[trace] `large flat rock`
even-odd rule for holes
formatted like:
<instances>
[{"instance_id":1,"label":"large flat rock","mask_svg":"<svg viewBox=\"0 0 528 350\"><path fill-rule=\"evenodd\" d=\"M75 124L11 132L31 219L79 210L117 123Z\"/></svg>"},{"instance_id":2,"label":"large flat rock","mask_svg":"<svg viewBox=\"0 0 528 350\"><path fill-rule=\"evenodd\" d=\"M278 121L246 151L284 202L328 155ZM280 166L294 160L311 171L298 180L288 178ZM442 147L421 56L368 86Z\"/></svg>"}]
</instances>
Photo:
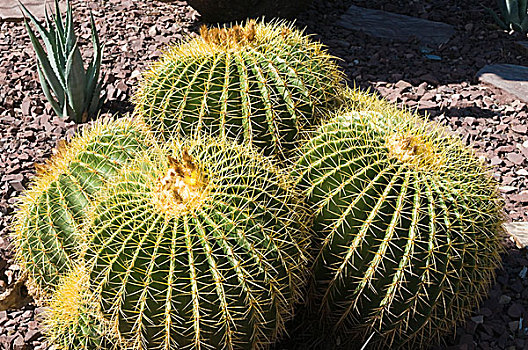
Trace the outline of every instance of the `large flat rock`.
<instances>
[{"instance_id":1,"label":"large flat rock","mask_svg":"<svg viewBox=\"0 0 528 350\"><path fill-rule=\"evenodd\" d=\"M481 82L488 83L513 95L522 101L528 103L528 67L508 64L494 64L492 65L487 65L478 72L477 76Z\"/></svg>"},{"instance_id":2,"label":"large flat rock","mask_svg":"<svg viewBox=\"0 0 528 350\"><path fill-rule=\"evenodd\" d=\"M0 21L22 21L24 17L21 11L17 0L0 0ZM43 19L45 16L45 7L47 2L48 6L54 6L54 0L21 0L22 3L27 7L30 12L38 18ZM62 11L64 11L66 7L65 1L60 1L59 3Z\"/></svg>"},{"instance_id":3,"label":"large flat rock","mask_svg":"<svg viewBox=\"0 0 528 350\"><path fill-rule=\"evenodd\" d=\"M430 46L437 46L448 41L455 32L455 30L451 25L393 13L378 10L368 9L352 5L338 22L339 25L348 29L362 31L372 36L382 38L402 41L406 41L414 37L418 39L422 44Z\"/></svg>"},{"instance_id":4,"label":"large flat rock","mask_svg":"<svg viewBox=\"0 0 528 350\"><path fill-rule=\"evenodd\" d=\"M528 222L512 222L510 223L504 223L504 227L506 231L514 240L518 248L523 248L528 246Z\"/></svg>"}]
</instances>

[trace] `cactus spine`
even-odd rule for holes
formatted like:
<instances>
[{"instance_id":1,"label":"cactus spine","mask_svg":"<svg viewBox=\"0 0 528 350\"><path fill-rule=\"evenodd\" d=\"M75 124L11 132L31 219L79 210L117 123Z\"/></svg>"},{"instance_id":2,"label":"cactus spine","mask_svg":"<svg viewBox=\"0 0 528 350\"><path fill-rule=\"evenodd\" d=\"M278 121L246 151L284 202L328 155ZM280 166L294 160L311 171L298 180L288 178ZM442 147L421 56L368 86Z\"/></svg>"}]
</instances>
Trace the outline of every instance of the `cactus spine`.
<instances>
[{"instance_id":1,"label":"cactus spine","mask_svg":"<svg viewBox=\"0 0 528 350\"><path fill-rule=\"evenodd\" d=\"M115 182L106 189L105 196L96 210L91 231L94 236L86 254L94 262L90 278L93 290L99 298L103 314L118 330L123 347L133 349L248 349L263 348L282 332L285 321L291 317L293 305L300 298L306 266L304 215L293 186L270 162L243 146L224 141L206 139L182 142L177 140L166 150L152 150L134 164L122 170Z\"/></svg>"},{"instance_id":2,"label":"cactus spine","mask_svg":"<svg viewBox=\"0 0 528 350\"><path fill-rule=\"evenodd\" d=\"M338 339L344 349L372 336L369 345L375 348L409 347L413 349L428 346L470 313L486 292L500 261L499 231L502 220L502 206L496 184L473 153L440 127L423 121L409 113L392 110L386 114L375 112L346 112L322 126L302 148L302 155L293 172L315 213L313 230L317 236L317 256L313 268L314 275L309 306L320 319L327 339L323 348L341 348L331 341ZM382 102L373 102L373 108L391 110ZM364 97L354 100L354 104L368 105Z\"/></svg>"},{"instance_id":3,"label":"cactus spine","mask_svg":"<svg viewBox=\"0 0 528 350\"><path fill-rule=\"evenodd\" d=\"M172 48L145 75L144 80L135 96L136 112L156 131L166 135L188 135L201 129L217 135L233 137L264 149L266 153L282 156L295 145L299 131L316 123L319 116L326 106L334 100L343 77L333 60L322 48L320 44L313 42L294 28L283 23L266 24L248 21L245 26L235 26L229 29L202 28L200 37Z\"/></svg>"},{"instance_id":4,"label":"cactus spine","mask_svg":"<svg viewBox=\"0 0 528 350\"><path fill-rule=\"evenodd\" d=\"M60 275L67 273L79 257L87 241L80 231L88 212L92 210L97 199L96 193L113 175L139 151L147 147L147 133L139 123L127 120L119 120L110 122L99 122L77 137L68 145L62 144L57 153L46 165L37 167L37 175L29 189L19 203L19 209L15 221L14 240L17 258L33 283L37 294L49 292L58 281Z\"/></svg>"}]
</instances>

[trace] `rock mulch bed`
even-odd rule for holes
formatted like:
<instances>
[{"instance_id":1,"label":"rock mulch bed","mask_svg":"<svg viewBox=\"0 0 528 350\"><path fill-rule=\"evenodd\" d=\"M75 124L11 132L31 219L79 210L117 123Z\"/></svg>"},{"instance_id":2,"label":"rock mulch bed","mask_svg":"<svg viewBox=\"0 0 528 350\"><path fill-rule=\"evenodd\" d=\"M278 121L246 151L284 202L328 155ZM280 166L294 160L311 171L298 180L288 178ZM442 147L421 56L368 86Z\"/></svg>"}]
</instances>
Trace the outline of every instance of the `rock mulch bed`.
<instances>
[{"instance_id":1,"label":"rock mulch bed","mask_svg":"<svg viewBox=\"0 0 528 350\"><path fill-rule=\"evenodd\" d=\"M331 52L342 59L340 63L351 80L405 107L414 109L449 127L475 146L478 152L488 159L505 195L508 214L514 221L528 221L528 106L513 96L478 82L475 74L485 65L494 63L521 64L526 61L526 55L515 42L523 39L490 28L491 20L479 5L494 7L494 0L486 0L478 4L453 0L354 0L316 0L314 5L298 17L297 24L328 45ZM18 274L18 267L13 263L8 228L17 196L23 191L34 172L34 163L43 163L51 154L59 139L69 139L78 127L55 117L40 90L31 45L21 23L0 22L0 181L0 293ZM88 43L90 32L86 19L90 9L94 14L101 37L106 46L103 66L109 99L102 112L107 115L131 111L129 98L140 75L148 64L159 57L166 46L196 32L200 23L196 13L183 1L176 1L171 5L151 0L114 0L86 2L74 0L73 4L83 43ZM444 349L528 349L526 313L528 306L528 253L509 244L504 256L504 264L488 297L465 325L460 325L455 334L446 337ZM447 43L433 50L424 49L417 40L394 42L343 28L336 23L352 4L450 24L455 28L455 33ZM37 323L42 309L29 305L25 309L0 312L0 349L48 349Z\"/></svg>"}]
</instances>

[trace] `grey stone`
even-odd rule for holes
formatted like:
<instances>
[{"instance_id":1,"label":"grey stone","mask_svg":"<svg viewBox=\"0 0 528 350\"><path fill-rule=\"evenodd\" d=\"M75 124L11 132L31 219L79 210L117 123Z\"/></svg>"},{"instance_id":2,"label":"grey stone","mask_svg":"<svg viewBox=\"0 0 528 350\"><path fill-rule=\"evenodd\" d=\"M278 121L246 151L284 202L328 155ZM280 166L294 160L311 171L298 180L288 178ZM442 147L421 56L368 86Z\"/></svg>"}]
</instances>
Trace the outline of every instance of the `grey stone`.
<instances>
[{"instance_id":1,"label":"grey stone","mask_svg":"<svg viewBox=\"0 0 528 350\"><path fill-rule=\"evenodd\" d=\"M499 300L499 304L504 305L509 303L510 301L511 303L511 297L507 295L501 295L500 299Z\"/></svg>"},{"instance_id":2,"label":"grey stone","mask_svg":"<svg viewBox=\"0 0 528 350\"><path fill-rule=\"evenodd\" d=\"M482 324L484 320L484 316L482 315L479 315L471 317L471 320L477 324L478 326L478 324Z\"/></svg>"},{"instance_id":3,"label":"grey stone","mask_svg":"<svg viewBox=\"0 0 528 350\"><path fill-rule=\"evenodd\" d=\"M19 7L18 1L12 0L0 0L0 21L22 21L24 17ZM34 16L41 19L45 17L45 4L47 3L49 7L54 1L36 0L20 0L24 5ZM66 7L66 1L59 1L61 11L65 11Z\"/></svg>"},{"instance_id":4,"label":"grey stone","mask_svg":"<svg viewBox=\"0 0 528 350\"><path fill-rule=\"evenodd\" d=\"M506 231L513 239L518 247L521 248L528 246L528 222L512 222L510 223L506 223L503 225Z\"/></svg>"},{"instance_id":5,"label":"grey stone","mask_svg":"<svg viewBox=\"0 0 528 350\"><path fill-rule=\"evenodd\" d=\"M337 23L347 29L362 31L375 37L405 41L415 37L424 45L437 46L447 42L456 31L451 25L393 13L378 10L368 9L352 5Z\"/></svg>"},{"instance_id":6,"label":"grey stone","mask_svg":"<svg viewBox=\"0 0 528 350\"><path fill-rule=\"evenodd\" d=\"M477 76L480 81L492 85L513 95L523 101L528 103L528 67L509 64L494 64L492 65L487 65L478 72Z\"/></svg>"}]
</instances>

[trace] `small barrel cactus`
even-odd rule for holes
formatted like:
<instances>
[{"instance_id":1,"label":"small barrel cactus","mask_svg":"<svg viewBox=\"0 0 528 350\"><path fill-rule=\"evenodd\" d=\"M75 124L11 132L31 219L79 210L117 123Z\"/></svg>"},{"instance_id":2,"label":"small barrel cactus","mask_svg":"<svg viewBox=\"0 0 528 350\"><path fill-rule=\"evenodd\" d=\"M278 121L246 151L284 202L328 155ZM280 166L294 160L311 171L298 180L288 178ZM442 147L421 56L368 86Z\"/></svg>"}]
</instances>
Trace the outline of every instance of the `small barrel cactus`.
<instances>
[{"instance_id":1,"label":"small barrel cactus","mask_svg":"<svg viewBox=\"0 0 528 350\"><path fill-rule=\"evenodd\" d=\"M266 24L248 21L245 26L235 26L228 29L202 28L200 37L172 48L145 74L144 79L134 98L136 111L154 130L166 136L189 135L194 132L205 131L218 135L234 137L263 148L266 153L281 156L295 145L299 131L314 124L327 105L333 102L340 86L342 75L334 61L322 48L321 44L314 42L293 27L280 23Z\"/></svg>"},{"instance_id":2,"label":"small barrel cactus","mask_svg":"<svg viewBox=\"0 0 528 350\"><path fill-rule=\"evenodd\" d=\"M424 121L409 113L392 111L385 114L374 112L346 112L324 124L302 148L302 155L293 172L315 213L313 230L318 241L309 301L312 317L317 317L326 336L324 348L349 348L368 340L369 348L393 348L404 347L414 349L429 345L469 314L485 294L500 260L500 234L502 219L502 203L496 184L474 153L441 127ZM365 98L356 100L355 104L366 104Z\"/></svg>"},{"instance_id":3,"label":"small barrel cactus","mask_svg":"<svg viewBox=\"0 0 528 350\"><path fill-rule=\"evenodd\" d=\"M189 141L174 140L170 147L152 150L120 173L115 182L107 187L105 197L95 211L92 228L93 238L86 255L93 265L90 280L94 293L98 296L103 314L110 323L117 325L121 345L128 349L259 349L274 340L283 329L285 321L291 317L294 304L300 298L307 268L306 246L307 242L303 210L293 185L268 161L244 146L222 140L198 140Z\"/></svg>"},{"instance_id":4,"label":"small barrel cactus","mask_svg":"<svg viewBox=\"0 0 528 350\"><path fill-rule=\"evenodd\" d=\"M67 145L63 144L59 147L58 153L51 158L45 166L37 166L37 175L30 188L21 199L15 223L13 236L16 249L16 254L22 266L28 273L35 294L50 292L58 281L60 275L68 272L87 241L81 232L81 228L88 212L93 209L97 191L126 163L135 156L136 152L149 148L148 134L141 123L128 120L112 121L98 122Z\"/></svg>"},{"instance_id":5,"label":"small barrel cactus","mask_svg":"<svg viewBox=\"0 0 528 350\"><path fill-rule=\"evenodd\" d=\"M49 307L45 314L44 323L44 330L51 344L58 350L83 350L106 349L117 349L116 344L117 340L111 331L111 327L102 320L97 304L91 297L89 289L89 273L85 266L82 264L74 266L68 275L63 276L50 302Z\"/></svg>"}]
</instances>

